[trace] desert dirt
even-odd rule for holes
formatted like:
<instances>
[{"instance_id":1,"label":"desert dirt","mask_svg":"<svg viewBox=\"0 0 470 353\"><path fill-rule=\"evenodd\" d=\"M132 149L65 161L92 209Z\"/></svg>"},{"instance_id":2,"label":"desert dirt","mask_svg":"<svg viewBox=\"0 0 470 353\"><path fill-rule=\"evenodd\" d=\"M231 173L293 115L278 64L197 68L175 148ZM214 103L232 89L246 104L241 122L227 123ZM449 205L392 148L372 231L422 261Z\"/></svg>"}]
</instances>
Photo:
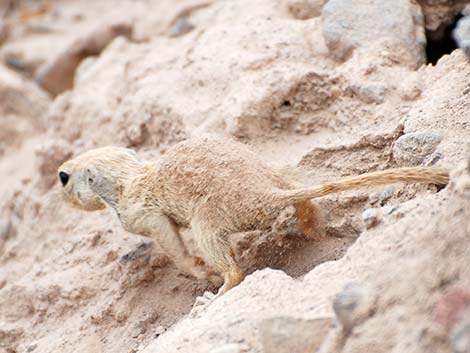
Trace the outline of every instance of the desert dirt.
<instances>
[{"instance_id":1,"label":"desert dirt","mask_svg":"<svg viewBox=\"0 0 470 353\"><path fill-rule=\"evenodd\" d=\"M438 27L439 11L453 19L465 3L442 1L434 8L423 0L418 4L400 0L399 18L411 18L400 31L372 30L373 38L363 41L371 25L383 19L371 17L351 30L350 44L336 40L335 13L343 1L286 1L100 0L0 1L0 353L26 352L223 353L377 352L470 352L470 89L470 63L460 48L440 57L436 64L426 64L425 25ZM151 239L125 232L111 209L90 213L71 208L62 198L56 168L67 159L90 148L112 145L134 148L142 158L157 159L173 145L188 138L210 135L237 139L247 144L267 161L308 186L366 172L401 166L423 165L447 167L452 171L451 183L441 191L434 186L400 184L357 190L317 199L323 214L323 236L307 240L280 227L234 235L232 246L247 276L242 283L209 305L191 310L197 297L218 288L208 282L195 279L179 271ZM348 307L358 318L347 331L337 306L357 294L360 299ZM188 229L183 235L193 254L200 255ZM395 26L391 16L382 26ZM346 13L338 21L350 21Z\"/></svg>"}]
</instances>

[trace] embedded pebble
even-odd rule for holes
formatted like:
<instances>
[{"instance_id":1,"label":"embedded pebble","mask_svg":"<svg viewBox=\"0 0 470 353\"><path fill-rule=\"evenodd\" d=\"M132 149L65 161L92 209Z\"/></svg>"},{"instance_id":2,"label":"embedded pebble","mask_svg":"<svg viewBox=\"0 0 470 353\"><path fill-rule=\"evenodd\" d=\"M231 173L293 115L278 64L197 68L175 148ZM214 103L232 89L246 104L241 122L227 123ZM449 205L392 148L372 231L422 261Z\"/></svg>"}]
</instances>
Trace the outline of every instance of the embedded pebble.
<instances>
[{"instance_id":1,"label":"embedded pebble","mask_svg":"<svg viewBox=\"0 0 470 353\"><path fill-rule=\"evenodd\" d=\"M172 37L177 37L185 34L193 30L196 27L186 18L179 18L170 29L169 32L169 36Z\"/></svg>"},{"instance_id":2,"label":"embedded pebble","mask_svg":"<svg viewBox=\"0 0 470 353\"><path fill-rule=\"evenodd\" d=\"M153 246L153 242L149 241L142 241L137 244L134 249L121 256L119 262L122 264L135 260L144 256L148 256L150 254L152 246Z\"/></svg>"},{"instance_id":3,"label":"embedded pebble","mask_svg":"<svg viewBox=\"0 0 470 353\"><path fill-rule=\"evenodd\" d=\"M401 165L419 165L423 163L427 157L431 155L436 149L443 137L440 134L432 132L412 132L404 135L398 138L393 147L393 158Z\"/></svg>"},{"instance_id":4,"label":"embedded pebble","mask_svg":"<svg viewBox=\"0 0 470 353\"><path fill-rule=\"evenodd\" d=\"M362 217L363 221L367 229L369 229L373 227L379 223L381 214L377 208L369 208L364 211L363 210Z\"/></svg>"},{"instance_id":5,"label":"embedded pebble","mask_svg":"<svg viewBox=\"0 0 470 353\"><path fill-rule=\"evenodd\" d=\"M393 185L390 185L386 187L380 195L379 199L380 201L380 205L383 205L393 196L396 189L397 188Z\"/></svg>"},{"instance_id":6,"label":"embedded pebble","mask_svg":"<svg viewBox=\"0 0 470 353\"><path fill-rule=\"evenodd\" d=\"M360 323L370 315L375 307L376 297L376 293L370 286L363 284L351 282L344 286L342 290L335 297L333 301L333 309L338 320L345 330L349 330L356 325Z\"/></svg>"}]
</instances>

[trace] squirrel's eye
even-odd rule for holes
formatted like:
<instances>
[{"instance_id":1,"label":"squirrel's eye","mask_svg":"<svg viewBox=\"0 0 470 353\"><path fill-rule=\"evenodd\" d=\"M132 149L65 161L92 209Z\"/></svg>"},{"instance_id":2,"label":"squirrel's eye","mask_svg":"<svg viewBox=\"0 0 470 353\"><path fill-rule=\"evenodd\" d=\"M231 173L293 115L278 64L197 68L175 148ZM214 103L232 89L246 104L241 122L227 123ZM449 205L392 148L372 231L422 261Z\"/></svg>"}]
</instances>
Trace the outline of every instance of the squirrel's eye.
<instances>
[{"instance_id":1,"label":"squirrel's eye","mask_svg":"<svg viewBox=\"0 0 470 353\"><path fill-rule=\"evenodd\" d=\"M69 174L66 173L62 171L60 172L59 173L59 178L63 186L67 186L66 185L69 179Z\"/></svg>"}]
</instances>

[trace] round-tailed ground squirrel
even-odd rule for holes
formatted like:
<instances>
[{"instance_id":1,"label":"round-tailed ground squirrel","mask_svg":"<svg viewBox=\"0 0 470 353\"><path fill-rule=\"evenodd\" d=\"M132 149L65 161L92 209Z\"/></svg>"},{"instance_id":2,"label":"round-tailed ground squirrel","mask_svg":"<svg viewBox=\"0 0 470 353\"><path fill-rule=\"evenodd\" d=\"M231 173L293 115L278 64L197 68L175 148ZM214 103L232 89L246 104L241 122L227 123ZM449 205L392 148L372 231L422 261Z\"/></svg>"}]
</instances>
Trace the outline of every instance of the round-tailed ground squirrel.
<instances>
[{"instance_id":1,"label":"round-tailed ground squirrel","mask_svg":"<svg viewBox=\"0 0 470 353\"><path fill-rule=\"evenodd\" d=\"M281 172L271 167L245 145L231 140L219 139L191 139L175 145L157 162L142 161L133 150L116 147L108 147L93 149L66 162L59 168L58 176L63 186L65 198L78 208L91 211L110 206L115 210L124 228L128 231L154 238L178 265L198 277L204 274L194 266L194 260L188 253L179 234L179 227L189 227L206 260L212 268L224 276L224 285L218 290L217 297L241 282L243 275L235 260L229 241L230 235L239 232L269 228L284 208L295 206L299 233L308 233L318 227L318 209L311 199L338 192L368 186L404 182L419 182L443 185L448 183L448 171L442 168L420 167L394 169L364 174L312 187L300 188Z\"/></svg>"}]
</instances>

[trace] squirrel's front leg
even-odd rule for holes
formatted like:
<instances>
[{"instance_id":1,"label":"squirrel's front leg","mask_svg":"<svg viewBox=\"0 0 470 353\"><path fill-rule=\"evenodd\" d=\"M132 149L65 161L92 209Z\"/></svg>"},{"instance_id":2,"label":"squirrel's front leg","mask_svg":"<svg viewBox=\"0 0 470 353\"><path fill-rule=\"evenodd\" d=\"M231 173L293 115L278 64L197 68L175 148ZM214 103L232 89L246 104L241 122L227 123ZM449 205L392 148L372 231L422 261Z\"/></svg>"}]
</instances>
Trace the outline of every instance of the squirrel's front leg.
<instances>
[{"instance_id":1,"label":"squirrel's front leg","mask_svg":"<svg viewBox=\"0 0 470 353\"><path fill-rule=\"evenodd\" d=\"M206 268L200 262L199 258L190 255L183 241L178 228L171 219L164 215L152 215L149 220L151 222L145 226L148 230L147 235L156 241L175 264L177 267L199 279L207 279L209 274Z\"/></svg>"}]
</instances>

